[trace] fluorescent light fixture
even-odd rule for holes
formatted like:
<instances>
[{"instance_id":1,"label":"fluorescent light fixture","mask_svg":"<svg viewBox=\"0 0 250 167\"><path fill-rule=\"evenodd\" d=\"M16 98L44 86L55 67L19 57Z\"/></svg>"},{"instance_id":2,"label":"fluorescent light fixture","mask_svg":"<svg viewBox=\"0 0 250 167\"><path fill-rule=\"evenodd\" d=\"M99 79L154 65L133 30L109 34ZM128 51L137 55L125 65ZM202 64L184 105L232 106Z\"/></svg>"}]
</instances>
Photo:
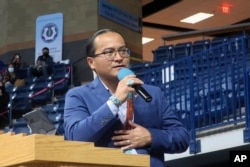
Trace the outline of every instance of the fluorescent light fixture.
<instances>
[{"instance_id":1,"label":"fluorescent light fixture","mask_svg":"<svg viewBox=\"0 0 250 167\"><path fill-rule=\"evenodd\" d=\"M150 42L154 40L154 38L142 37L142 44L145 44Z\"/></svg>"},{"instance_id":2,"label":"fluorescent light fixture","mask_svg":"<svg viewBox=\"0 0 250 167\"><path fill-rule=\"evenodd\" d=\"M184 19L179 22L191 23L189 24L194 24L201 21L209 18L215 15L213 14L200 12L196 14L195 14Z\"/></svg>"}]
</instances>

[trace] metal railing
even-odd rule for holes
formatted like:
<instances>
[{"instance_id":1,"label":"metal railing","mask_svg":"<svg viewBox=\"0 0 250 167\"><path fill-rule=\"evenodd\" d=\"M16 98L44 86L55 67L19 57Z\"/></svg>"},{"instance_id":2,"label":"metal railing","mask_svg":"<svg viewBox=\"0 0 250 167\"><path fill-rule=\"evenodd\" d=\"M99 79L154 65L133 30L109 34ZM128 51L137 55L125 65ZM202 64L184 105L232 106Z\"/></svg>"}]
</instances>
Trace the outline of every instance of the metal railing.
<instances>
[{"instance_id":1,"label":"metal railing","mask_svg":"<svg viewBox=\"0 0 250 167\"><path fill-rule=\"evenodd\" d=\"M230 38L227 42L191 56L186 57L171 61L161 66L146 71L138 76L140 78L146 83L160 87L165 94L172 108L189 131L191 136L190 153L196 153L200 151L199 141L196 140L197 136L197 132L220 127L230 124L237 124L241 122L245 124L244 136L245 142L250 142L250 110L249 106L250 100L249 84L250 73L246 67L246 42L245 37Z\"/></svg>"}]
</instances>

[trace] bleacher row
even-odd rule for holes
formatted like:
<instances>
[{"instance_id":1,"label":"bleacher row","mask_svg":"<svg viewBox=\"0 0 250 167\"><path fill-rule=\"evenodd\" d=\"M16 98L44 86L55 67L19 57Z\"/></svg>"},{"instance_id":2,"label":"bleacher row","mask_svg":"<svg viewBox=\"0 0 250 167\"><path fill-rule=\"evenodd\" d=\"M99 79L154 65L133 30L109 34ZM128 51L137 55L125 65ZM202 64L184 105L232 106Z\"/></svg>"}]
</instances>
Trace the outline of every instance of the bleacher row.
<instances>
[{"instance_id":1,"label":"bleacher row","mask_svg":"<svg viewBox=\"0 0 250 167\"><path fill-rule=\"evenodd\" d=\"M180 43L173 45L173 44L161 46L154 51L154 58L153 62L159 62L170 61L181 58L186 56L190 56L210 49L216 47L216 46L226 44L229 41L233 39L236 43L232 43L231 42L232 46L226 45L222 46L220 52L227 52L231 50L229 49L238 49L242 46L234 45L236 44L240 44L238 45L242 44L236 41L240 40L240 36L236 36L234 37L218 37L211 39L198 40L193 42L188 42ZM245 36L246 43L245 43L247 48L250 49L250 40L249 36Z\"/></svg>"},{"instance_id":2,"label":"bleacher row","mask_svg":"<svg viewBox=\"0 0 250 167\"><path fill-rule=\"evenodd\" d=\"M184 57L190 56L201 53L201 52L210 50L218 46L223 45L218 51L222 53L222 54L227 53L229 53L231 49L232 50L238 49L242 47L240 42L236 42L241 39L241 36L237 36L233 37L217 37L212 39L196 40L198 41L180 43L173 45L175 44L164 45L160 46L155 50L153 52L153 63L149 62L132 64L131 67L133 71L140 75L142 73L147 70L153 69L162 65L162 64L166 64L171 61L177 60ZM244 36L245 42L243 43L247 46L244 47L247 49L247 53L249 54L250 46L250 37L248 36ZM231 43L231 46L229 46L228 42L232 40L234 40L235 41Z\"/></svg>"},{"instance_id":3,"label":"bleacher row","mask_svg":"<svg viewBox=\"0 0 250 167\"><path fill-rule=\"evenodd\" d=\"M171 106L177 113L187 128L193 132L237 122L245 121L245 113L249 111L249 90L250 72L249 68L250 56L250 49L249 45L250 37L241 36L229 38L217 38L213 40L204 40L179 44L176 46L160 46L154 53L154 61L151 63L142 63L131 66L131 69L146 83L158 86L163 90Z\"/></svg>"},{"instance_id":4,"label":"bleacher row","mask_svg":"<svg viewBox=\"0 0 250 167\"><path fill-rule=\"evenodd\" d=\"M9 126L4 129L5 132L14 131L15 133L19 133L23 132L29 134L30 134L30 130L27 125L22 116L27 113L32 111L40 107L48 116L51 121L55 126L58 134L63 134L63 129L62 127L63 117L64 95L70 87L71 78L71 64L58 63L53 65L52 70L52 74L49 76L45 67L44 71L44 75L40 77L33 77L31 71L31 67L23 68L19 69L19 75L26 80L26 85L21 87L15 87L11 90L10 95L10 101L8 107L9 108L8 113Z\"/></svg>"}]
</instances>

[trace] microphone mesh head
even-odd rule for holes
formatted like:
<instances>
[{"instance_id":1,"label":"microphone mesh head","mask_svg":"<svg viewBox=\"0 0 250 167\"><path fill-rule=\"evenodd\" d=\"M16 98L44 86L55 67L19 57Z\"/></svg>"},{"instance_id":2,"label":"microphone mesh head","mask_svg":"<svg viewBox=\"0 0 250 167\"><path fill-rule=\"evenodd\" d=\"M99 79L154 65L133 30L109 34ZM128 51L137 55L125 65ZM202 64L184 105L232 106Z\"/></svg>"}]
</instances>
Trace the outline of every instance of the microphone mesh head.
<instances>
[{"instance_id":1,"label":"microphone mesh head","mask_svg":"<svg viewBox=\"0 0 250 167\"><path fill-rule=\"evenodd\" d=\"M119 70L118 75L119 76L117 76L119 80L121 80L125 77L129 75L134 75L134 72L127 68L123 68Z\"/></svg>"}]
</instances>

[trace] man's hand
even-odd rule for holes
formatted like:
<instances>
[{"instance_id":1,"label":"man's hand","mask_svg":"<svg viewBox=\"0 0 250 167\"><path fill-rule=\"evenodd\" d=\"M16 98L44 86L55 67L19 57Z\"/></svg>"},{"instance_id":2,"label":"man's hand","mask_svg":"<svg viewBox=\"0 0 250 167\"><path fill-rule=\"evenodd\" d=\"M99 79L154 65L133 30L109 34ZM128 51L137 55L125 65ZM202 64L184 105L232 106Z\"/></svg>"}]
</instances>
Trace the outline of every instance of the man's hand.
<instances>
[{"instance_id":1,"label":"man's hand","mask_svg":"<svg viewBox=\"0 0 250 167\"><path fill-rule=\"evenodd\" d=\"M129 93L131 92L135 92L135 90L132 86L132 85L137 84L141 85L142 83L143 85L143 81L138 78L137 79L135 75L129 75L125 77L120 81L119 81L118 85L114 94L121 102L122 103L124 103L127 99ZM128 85L129 80L131 82L133 83L130 85Z\"/></svg>"},{"instance_id":2,"label":"man's hand","mask_svg":"<svg viewBox=\"0 0 250 167\"><path fill-rule=\"evenodd\" d=\"M152 138L150 132L145 128L137 124L130 121L129 123L133 129L131 130L119 130L115 131L115 136L111 138L114 141L114 145L117 146L121 146L121 149L124 150L136 148L144 147L151 144L152 140Z\"/></svg>"}]
</instances>

